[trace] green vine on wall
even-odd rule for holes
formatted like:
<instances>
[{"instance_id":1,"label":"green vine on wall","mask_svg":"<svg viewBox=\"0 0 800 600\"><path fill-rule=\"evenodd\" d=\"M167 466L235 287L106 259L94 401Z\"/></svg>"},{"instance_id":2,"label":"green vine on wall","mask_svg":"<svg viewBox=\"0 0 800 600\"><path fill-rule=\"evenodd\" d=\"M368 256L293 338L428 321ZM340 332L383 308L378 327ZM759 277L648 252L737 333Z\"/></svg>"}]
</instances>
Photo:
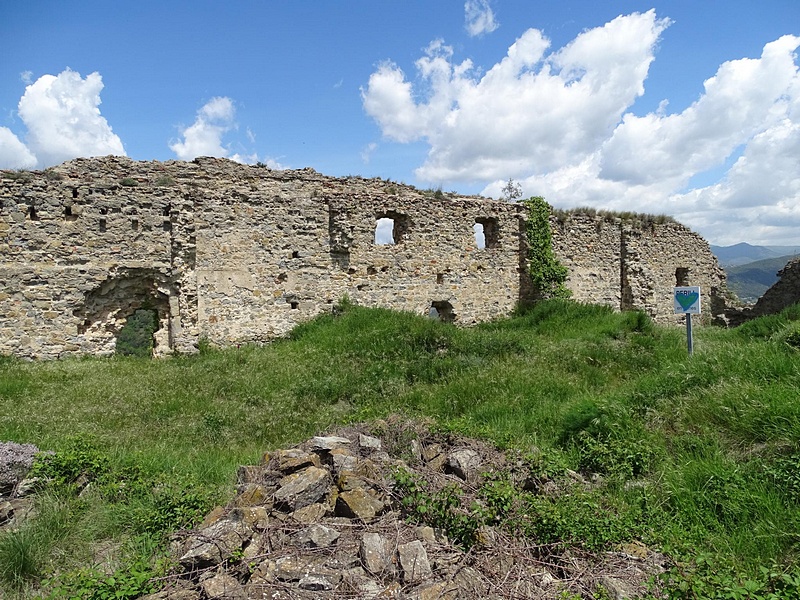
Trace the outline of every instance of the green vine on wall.
<instances>
[{"instance_id":1,"label":"green vine on wall","mask_svg":"<svg viewBox=\"0 0 800 600\"><path fill-rule=\"evenodd\" d=\"M568 274L567 268L558 261L553 252L550 222L551 207L541 196L535 196L521 202L528 210L528 217L526 231L528 247L528 271L536 296L541 299L558 297L565 298L570 296L571 292L565 285Z\"/></svg>"}]
</instances>

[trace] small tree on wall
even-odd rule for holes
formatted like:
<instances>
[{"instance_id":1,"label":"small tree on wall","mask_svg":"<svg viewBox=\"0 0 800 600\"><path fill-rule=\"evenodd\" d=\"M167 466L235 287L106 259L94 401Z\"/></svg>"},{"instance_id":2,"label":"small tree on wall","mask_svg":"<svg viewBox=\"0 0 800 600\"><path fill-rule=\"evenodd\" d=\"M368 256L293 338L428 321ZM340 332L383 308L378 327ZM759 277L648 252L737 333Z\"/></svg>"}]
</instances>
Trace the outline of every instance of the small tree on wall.
<instances>
[{"instance_id":1,"label":"small tree on wall","mask_svg":"<svg viewBox=\"0 0 800 600\"><path fill-rule=\"evenodd\" d=\"M568 274L567 268L560 263L553 253L552 244L552 237L549 219L551 212L551 206L541 197L535 196L521 202L528 210L528 217L526 231L528 247L528 272L534 289L539 298L569 297L571 293L565 285Z\"/></svg>"}]
</instances>

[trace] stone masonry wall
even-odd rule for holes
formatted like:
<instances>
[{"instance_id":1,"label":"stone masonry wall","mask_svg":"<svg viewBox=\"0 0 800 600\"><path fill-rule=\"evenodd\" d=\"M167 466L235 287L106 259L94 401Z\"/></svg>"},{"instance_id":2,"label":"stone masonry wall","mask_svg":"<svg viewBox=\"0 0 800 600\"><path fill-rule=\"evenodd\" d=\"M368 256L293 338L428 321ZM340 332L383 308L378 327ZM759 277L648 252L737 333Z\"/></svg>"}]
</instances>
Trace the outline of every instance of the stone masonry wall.
<instances>
[{"instance_id":1,"label":"stone masonry wall","mask_svg":"<svg viewBox=\"0 0 800 600\"><path fill-rule=\"evenodd\" d=\"M639 309L645 312L657 322L667 324L683 322L684 317L673 313L673 287L690 285L701 287L702 321L708 323L717 320L724 310L724 299L726 291L725 275L705 239L675 221L640 217L624 219L603 215L569 214L563 220L551 218L554 253L569 270L567 285L576 300L606 304L621 310Z\"/></svg>"},{"instance_id":2,"label":"stone masonry wall","mask_svg":"<svg viewBox=\"0 0 800 600\"><path fill-rule=\"evenodd\" d=\"M310 170L278 171L205 157L188 162L137 162L123 157L73 160L42 172L0 172L0 353L35 358L54 358L71 354L111 354L125 320L141 307L156 311L159 321L155 353L192 352L204 338L217 345L262 342L287 334L296 325L325 311L345 296L357 304L432 314L465 326L505 315L526 298L524 207L478 197L435 194L381 179L329 178ZM554 222L554 249L570 270L570 286L577 300L610 304L616 308L642 308L659 321L672 321L671 291L677 268L685 264L691 269L691 284L715 287L725 283L705 241L674 223L647 230L588 216L574 216L566 223ZM378 219L392 219L394 244L375 243ZM486 244L477 244L474 227L482 227ZM688 263L687 246L696 262Z\"/></svg>"}]
</instances>

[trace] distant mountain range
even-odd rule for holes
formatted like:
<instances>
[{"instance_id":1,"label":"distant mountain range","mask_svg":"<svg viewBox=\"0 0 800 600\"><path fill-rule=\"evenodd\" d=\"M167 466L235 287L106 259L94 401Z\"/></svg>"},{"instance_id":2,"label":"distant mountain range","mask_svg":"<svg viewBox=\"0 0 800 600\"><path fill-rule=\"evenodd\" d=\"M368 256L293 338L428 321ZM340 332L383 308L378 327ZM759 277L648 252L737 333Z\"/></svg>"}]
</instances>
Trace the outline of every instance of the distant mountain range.
<instances>
[{"instance_id":1,"label":"distant mountain range","mask_svg":"<svg viewBox=\"0 0 800 600\"><path fill-rule=\"evenodd\" d=\"M778 280L777 273L792 259L800 254L800 246L755 246L745 243L741 243L730 246L717 246L711 245L711 250L717 257L720 264L726 272L730 289L735 292L740 299L746 302L754 302L759 298Z\"/></svg>"}]
</instances>

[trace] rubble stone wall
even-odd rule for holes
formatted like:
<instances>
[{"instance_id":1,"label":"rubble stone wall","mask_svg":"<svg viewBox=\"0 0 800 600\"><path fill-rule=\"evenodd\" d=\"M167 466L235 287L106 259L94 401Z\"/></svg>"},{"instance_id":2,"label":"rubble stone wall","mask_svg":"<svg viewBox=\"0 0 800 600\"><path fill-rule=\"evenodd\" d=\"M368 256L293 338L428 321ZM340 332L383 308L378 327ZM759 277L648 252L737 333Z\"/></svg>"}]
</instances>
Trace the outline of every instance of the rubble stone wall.
<instances>
[{"instance_id":1,"label":"rubble stone wall","mask_svg":"<svg viewBox=\"0 0 800 600\"><path fill-rule=\"evenodd\" d=\"M282 172L208 157L189 162L138 162L118 157L73 160L43 172L0 172L0 353L35 358L52 358L72 354L112 354L124 321L141 307L158 313L155 353L192 352L204 338L217 346L266 341L286 334L296 325L330 309L346 295L353 303L436 315L459 324L473 324L508 314L528 297L524 206L487 199L435 193L380 179L328 178L310 169ZM691 266L693 285L724 286L724 279L705 241L676 223L649 229L587 216L574 216L564 223L554 221L554 249L570 270L570 286L577 300L604 303L620 308L642 308L659 321L672 321L671 291L677 266ZM393 225L392 243L376 243L376 228L380 223ZM482 230L483 244L476 239L475 228Z\"/></svg>"}]
</instances>

